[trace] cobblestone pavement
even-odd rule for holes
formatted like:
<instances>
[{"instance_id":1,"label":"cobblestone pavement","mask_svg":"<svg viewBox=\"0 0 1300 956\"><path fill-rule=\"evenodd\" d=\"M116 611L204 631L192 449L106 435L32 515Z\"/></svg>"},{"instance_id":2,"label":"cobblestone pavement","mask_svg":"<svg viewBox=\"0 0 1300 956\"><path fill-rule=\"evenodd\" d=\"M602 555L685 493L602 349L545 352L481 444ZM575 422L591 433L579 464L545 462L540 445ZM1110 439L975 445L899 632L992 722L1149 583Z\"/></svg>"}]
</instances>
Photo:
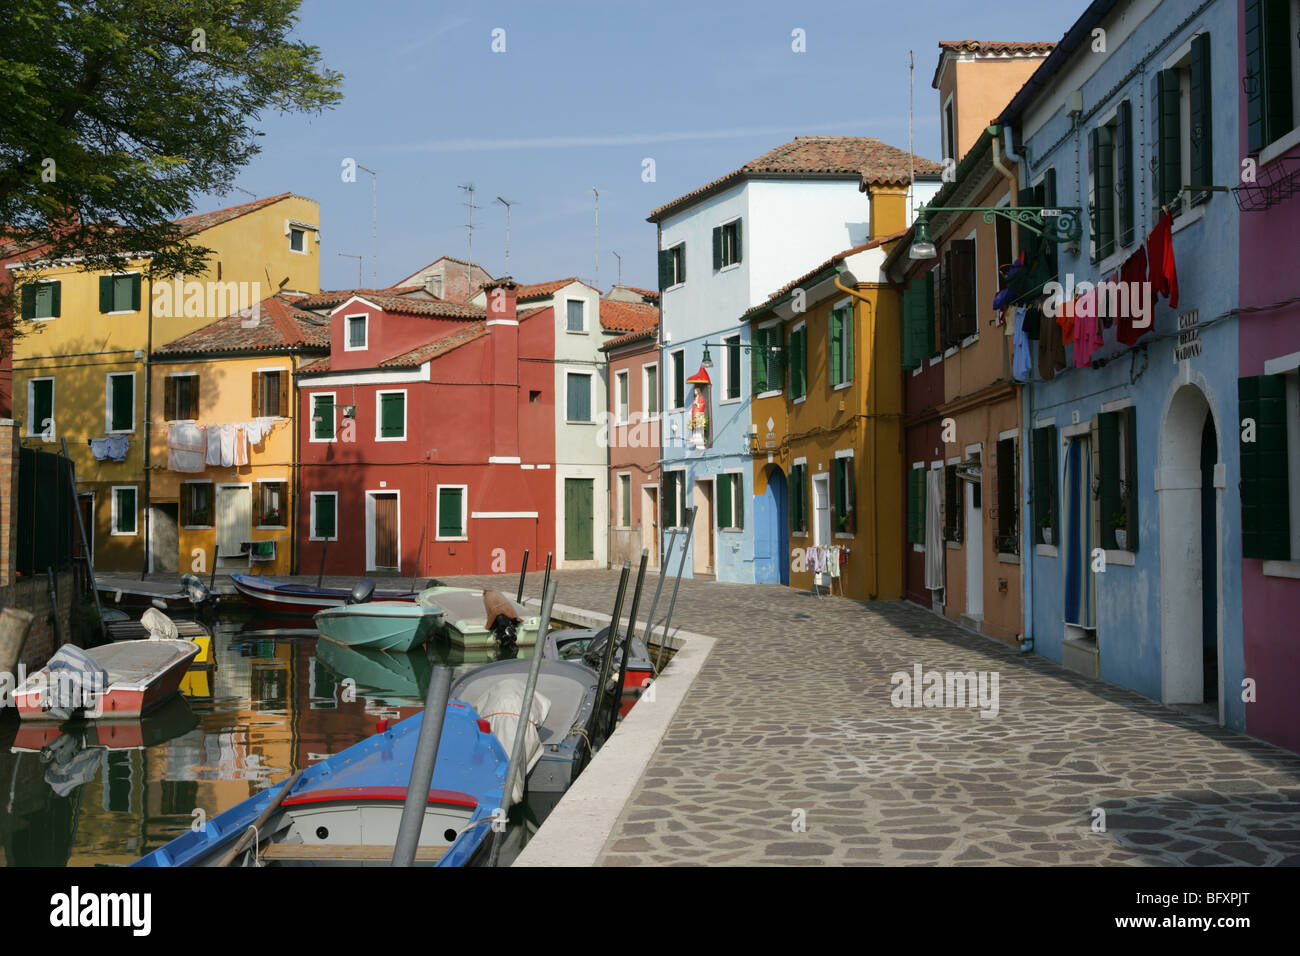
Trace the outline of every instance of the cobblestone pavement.
<instances>
[{"instance_id":1,"label":"cobblestone pavement","mask_svg":"<svg viewBox=\"0 0 1300 956\"><path fill-rule=\"evenodd\" d=\"M718 640L603 851L603 864L961 864L1300 865L1300 756L1223 729L1120 688L1074 674L1047 660L974 635L916 606L900 602L867 604L769 585L739 585L685 580L673 624ZM891 674L923 670L997 672L999 697L997 716L984 718L976 708L893 707ZM558 572L558 603L607 612L612 606L619 575L611 571ZM454 579L501 586L504 576ZM529 575L527 594L539 595L542 577ZM795 832L796 810L806 813L806 831Z\"/></svg>"}]
</instances>

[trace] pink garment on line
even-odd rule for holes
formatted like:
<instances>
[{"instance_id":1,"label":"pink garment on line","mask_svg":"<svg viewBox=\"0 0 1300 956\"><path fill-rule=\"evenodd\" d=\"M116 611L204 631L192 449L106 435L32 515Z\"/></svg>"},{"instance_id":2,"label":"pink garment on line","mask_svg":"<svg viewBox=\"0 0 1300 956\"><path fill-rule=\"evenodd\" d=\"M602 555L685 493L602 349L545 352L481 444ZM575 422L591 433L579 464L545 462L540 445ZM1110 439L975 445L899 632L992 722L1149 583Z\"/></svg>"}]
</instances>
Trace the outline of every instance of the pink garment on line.
<instances>
[{"instance_id":1,"label":"pink garment on line","mask_svg":"<svg viewBox=\"0 0 1300 956\"><path fill-rule=\"evenodd\" d=\"M1074 349L1075 366L1081 368L1088 367L1092 356L1103 343L1097 313L1097 292L1095 287L1075 300Z\"/></svg>"}]
</instances>

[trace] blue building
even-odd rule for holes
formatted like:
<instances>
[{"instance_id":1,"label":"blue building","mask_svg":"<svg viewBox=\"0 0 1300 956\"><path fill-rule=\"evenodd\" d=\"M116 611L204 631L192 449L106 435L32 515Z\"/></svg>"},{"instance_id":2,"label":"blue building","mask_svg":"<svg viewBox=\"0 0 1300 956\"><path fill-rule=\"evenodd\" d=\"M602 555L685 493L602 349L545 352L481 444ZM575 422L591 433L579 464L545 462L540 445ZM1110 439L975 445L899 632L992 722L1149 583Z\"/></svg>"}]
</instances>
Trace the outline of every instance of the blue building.
<instances>
[{"instance_id":1,"label":"blue building","mask_svg":"<svg viewBox=\"0 0 1300 956\"><path fill-rule=\"evenodd\" d=\"M657 224L661 299L660 360L662 390L660 520L663 557L675 571L685 542L685 517L691 506L697 509L685 570L686 576L715 575L720 582L779 582L789 557L772 553L771 535L755 535L756 516L769 524L777 518L753 510L773 508L770 494L754 499L751 472L751 329L740 317L787 283L835 253L866 241L871 233L871 200L862 183L914 169L917 181L910 191L908 212L937 191L940 166L870 137L799 137L728 174L653 211L648 221ZM692 379L704 364L706 345L711 366L703 370L710 383L701 389L702 423ZM769 380L782 363L779 350L771 356ZM681 529L670 553L666 545L672 528ZM778 394L784 382L768 382Z\"/></svg>"},{"instance_id":2,"label":"blue building","mask_svg":"<svg viewBox=\"0 0 1300 956\"><path fill-rule=\"evenodd\" d=\"M1167 0L1094 1L998 118L1007 152L1020 164L1019 206L1082 207L1082 239L1055 248L1056 291L1064 319L1043 315L1039 342L1050 324L1075 341L1063 347L1064 369L1048 349L1035 349L1022 407L1023 467L1024 563L1026 635L1043 656L1167 703L1202 705L1228 727L1242 730L1241 545L1237 389L1238 209L1230 193L1200 188L1236 184L1238 101L1237 5L1229 0L1190 3ZM1153 299L1153 325L1143 329L1142 296L1167 284L1171 254L1178 283ZM1099 289L1104 304L1093 310L1085 284L1119 275L1121 285ZM1102 310L1110 314L1095 352L1089 332Z\"/></svg>"}]
</instances>

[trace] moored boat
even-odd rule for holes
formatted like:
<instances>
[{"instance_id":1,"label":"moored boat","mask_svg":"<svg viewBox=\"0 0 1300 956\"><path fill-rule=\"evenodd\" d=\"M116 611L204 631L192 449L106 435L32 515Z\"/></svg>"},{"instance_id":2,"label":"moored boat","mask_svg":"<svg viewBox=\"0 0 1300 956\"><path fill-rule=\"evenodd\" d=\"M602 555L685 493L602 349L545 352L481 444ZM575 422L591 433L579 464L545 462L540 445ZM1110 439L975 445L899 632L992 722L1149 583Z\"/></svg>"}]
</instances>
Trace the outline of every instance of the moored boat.
<instances>
[{"instance_id":1,"label":"moored boat","mask_svg":"<svg viewBox=\"0 0 1300 956\"><path fill-rule=\"evenodd\" d=\"M598 628L566 629L553 631L560 658L566 660L580 660L592 667L599 667L610 626L606 625ZM621 717L627 715L654 675L654 667L650 657L650 652L641 638L633 633L631 641L631 652L625 674L619 712ZM618 673L623 652L624 635L620 637L613 659L613 672Z\"/></svg>"},{"instance_id":2,"label":"moored boat","mask_svg":"<svg viewBox=\"0 0 1300 956\"><path fill-rule=\"evenodd\" d=\"M489 648L507 643L519 646L536 645L539 619L522 605L496 592L445 586L438 586L422 590L417 603L422 607L439 609L445 614L435 633L457 648ZM513 619L503 623L510 613ZM493 613L503 610L509 613Z\"/></svg>"},{"instance_id":3,"label":"moored boat","mask_svg":"<svg viewBox=\"0 0 1300 956\"><path fill-rule=\"evenodd\" d=\"M165 702L175 694L192 661L200 652L199 645L189 640L148 639L124 641L84 650L71 645L62 647L45 667L29 676L13 693L21 719L65 721L73 717L122 719L138 717Z\"/></svg>"},{"instance_id":4,"label":"moored boat","mask_svg":"<svg viewBox=\"0 0 1300 956\"><path fill-rule=\"evenodd\" d=\"M275 786L209 819L200 831L188 831L136 861L134 866L390 865L424 715L424 711L304 770L286 786ZM493 811L500 805L508 762L505 750L470 706L455 699L448 704L415 859L418 865L468 866L482 854L492 839ZM256 840L244 837L255 826Z\"/></svg>"},{"instance_id":5,"label":"moored boat","mask_svg":"<svg viewBox=\"0 0 1300 956\"><path fill-rule=\"evenodd\" d=\"M443 611L436 606L392 601L375 601L371 599L374 591L373 582L364 579L352 590L344 606L323 609L315 614L314 621L320 635L344 645L384 651L406 652L425 643L443 618Z\"/></svg>"},{"instance_id":6,"label":"moored boat","mask_svg":"<svg viewBox=\"0 0 1300 956\"><path fill-rule=\"evenodd\" d=\"M275 581L257 576L231 573L230 577L237 591L251 607L271 613L311 616L324 609L345 605L353 589L345 588L319 587L314 585ZM421 592L404 590L387 590L374 592L374 601L415 602Z\"/></svg>"}]
</instances>

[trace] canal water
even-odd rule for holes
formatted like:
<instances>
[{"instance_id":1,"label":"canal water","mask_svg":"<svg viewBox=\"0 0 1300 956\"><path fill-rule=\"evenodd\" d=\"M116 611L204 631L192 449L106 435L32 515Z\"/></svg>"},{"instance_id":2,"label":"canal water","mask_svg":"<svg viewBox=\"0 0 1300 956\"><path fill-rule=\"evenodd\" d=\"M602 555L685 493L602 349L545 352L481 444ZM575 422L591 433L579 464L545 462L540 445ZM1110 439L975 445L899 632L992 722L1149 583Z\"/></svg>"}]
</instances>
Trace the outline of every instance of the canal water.
<instances>
[{"instance_id":1,"label":"canal water","mask_svg":"<svg viewBox=\"0 0 1300 956\"><path fill-rule=\"evenodd\" d=\"M289 776L376 733L382 722L394 723L421 711L434 663L449 663L457 675L495 658L495 651L460 651L446 645L402 655L347 648L318 638L309 618L276 620L225 616L215 624L216 671L191 670L182 686L182 695L135 724L102 728L86 722L49 728L30 722L22 727L13 707L0 711L0 866L69 866L125 865L166 843L204 818L210 818ZM503 862L521 846L536 814L527 806L515 808Z\"/></svg>"}]
</instances>

